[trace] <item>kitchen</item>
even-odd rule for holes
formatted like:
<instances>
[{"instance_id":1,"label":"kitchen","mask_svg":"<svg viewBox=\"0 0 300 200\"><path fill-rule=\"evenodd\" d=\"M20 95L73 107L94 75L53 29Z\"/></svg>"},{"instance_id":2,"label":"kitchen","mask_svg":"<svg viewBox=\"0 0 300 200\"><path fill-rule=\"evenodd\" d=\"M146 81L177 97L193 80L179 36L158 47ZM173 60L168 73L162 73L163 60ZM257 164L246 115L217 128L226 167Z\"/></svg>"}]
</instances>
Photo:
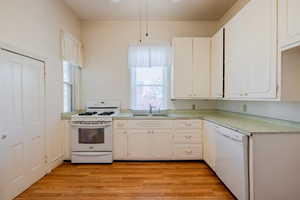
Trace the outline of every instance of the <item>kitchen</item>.
<instances>
[{"instance_id":1,"label":"kitchen","mask_svg":"<svg viewBox=\"0 0 300 200\"><path fill-rule=\"evenodd\" d=\"M23 0L1 1L0 24L0 82L1 110L4 114L0 121L0 200L67 199L183 199L239 199L264 200L299 199L300 178L299 174L300 100L299 83L300 67L300 27L298 9L300 5L297 0L193 0L189 1L177 0L90 0L88 4L83 0Z\"/></svg>"}]
</instances>

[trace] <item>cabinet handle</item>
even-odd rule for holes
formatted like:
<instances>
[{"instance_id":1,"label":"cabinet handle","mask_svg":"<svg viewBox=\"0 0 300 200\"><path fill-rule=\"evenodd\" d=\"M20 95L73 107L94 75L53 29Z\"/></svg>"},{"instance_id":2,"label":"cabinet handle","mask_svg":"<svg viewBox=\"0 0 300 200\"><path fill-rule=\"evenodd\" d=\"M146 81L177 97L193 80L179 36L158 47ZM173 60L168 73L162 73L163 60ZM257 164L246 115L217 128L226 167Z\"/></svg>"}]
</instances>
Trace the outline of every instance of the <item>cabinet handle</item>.
<instances>
[{"instance_id":1,"label":"cabinet handle","mask_svg":"<svg viewBox=\"0 0 300 200\"><path fill-rule=\"evenodd\" d=\"M187 150L189 151L185 151L185 153L190 154L192 153L192 150Z\"/></svg>"},{"instance_id":2,"label":"cabinet handle","mask_svg":"<svg viewBox=\"0 0 300 200\"><path fill-rule=\"evenodd\" d=\"M127 131L124 131L123 134L127 134Z\"/></svg>"},{"instance_id":3,"label":"cabinet handle","mask_svg":"<svg viewBox=\"0 0 300 200\"><path fill-rule=\"evenodd\" d=\"M246 96L248 96L248 93L243 94Z\"/></svg>"},{"instance_id":4,"label":"cabinet handle","mask_svg":"<svg viewBox=\"0 0 300 200\"><path fill-rule=\"evenodd\" d=\"M188 123L184 124L189 127L193 124Z\"/></svg>"},{"instance_id":5,"label":"cabinet handle","mask_svg":"<svg viewBox=\"0 0 300 200\"><path fill-rule=\"evenodd\" d=\"M191 139L193 137L191 136L185 136L185 139Z\"/></svg>"},{"instance_id":6,"label":"cabinet handle","mask_svg":"<svg viewBox=\"0 0 300 200\"><path fill-rule=\"evenodd\" d=\"M1 140L5 140L7 137L7 135L2 135L1 138Z\"/></svg>"}]
</instances>

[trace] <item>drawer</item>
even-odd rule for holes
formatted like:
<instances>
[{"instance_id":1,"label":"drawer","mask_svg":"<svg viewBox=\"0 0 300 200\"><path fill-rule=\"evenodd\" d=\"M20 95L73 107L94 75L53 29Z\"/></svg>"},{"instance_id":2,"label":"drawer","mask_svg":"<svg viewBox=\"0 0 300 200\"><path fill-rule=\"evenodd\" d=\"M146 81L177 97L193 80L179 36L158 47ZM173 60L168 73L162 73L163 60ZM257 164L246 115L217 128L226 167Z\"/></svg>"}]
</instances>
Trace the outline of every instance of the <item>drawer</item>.
<instances>
[{"instance_id":1,"label":"drawer","mask_svg":"<svg viewBox=\"0 0 300 200\"><path fill-rule=\"evenodd\" d=\"M201 129L202 127L202 120L175 120L174 123L174 128L181 129Z\"/></svg>"},{"instance_id":2,"label":"drawer","mask_svg":"<svg viewBox=\"0 0 300 200\"><path fill-rule=\"evenodd\" d=\"M128 128L133 129L167 129L171 129L172 127L172 121L168 120L129 120L128 123Z\"/></svg>"},{"instance_id":3,"label":"drawer","mask_svg":"<svg viewBox=\"0 0 300 200\"><path fill-rule=\"evenodd\" d=\"M202 138L201 134L193 133L184 133L180 134L175 134L174 137L174 142L178 144L201 144L202 142Z\"/></svg>"},{"instance_id":4,"label":"drawer","mask_svg":"<svg viewBox=\"0 0 300 200\"><path fill-rule=\"evenodd\" d=\"M126 129L128 124L128 121L126 120L117 120L113 121L113 127L116 129Z\"/></svg>"},{"instance_id":5,"label":"drawer","mask_svg":"<svg viewBox=\"0 0 300 200\"><path fill-rule=\"evenodd\" d=\"M202 145L175 145L174 148L174 155L175 159L188 160L201 160L203 159L202 152Z\"/></svg>"}]
</instances>

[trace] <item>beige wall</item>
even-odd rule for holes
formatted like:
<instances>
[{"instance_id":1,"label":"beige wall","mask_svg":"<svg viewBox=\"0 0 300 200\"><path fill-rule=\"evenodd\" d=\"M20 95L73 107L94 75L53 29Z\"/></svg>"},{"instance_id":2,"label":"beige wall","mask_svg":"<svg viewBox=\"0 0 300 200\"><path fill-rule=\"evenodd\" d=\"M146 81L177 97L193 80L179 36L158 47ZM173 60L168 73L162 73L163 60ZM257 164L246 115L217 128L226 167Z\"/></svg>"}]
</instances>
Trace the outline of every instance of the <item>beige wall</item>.
<instances>
[{"instance_id":1,"label":"beige wall","mask_svg":"<svg viewBox=\"0 0 300 200\"><path fill-rule=\"evenodd\" d=\"M17 48L25 50L37 55L47 58L46 69L46 90L47 100L46 104L47 108L46 115L47 120L46 124L47 128L48 150L48 154L50 161L57 159L61 155L62 141L61 137L62 133L62 125L60 119L60 114L62 110L62 70L60 56L60 30L63 29L72 33L78 38L80 35L80 25L78 20L68 8L64 5L62 0L0 0L0 6L1 10L0 15L0 25L1 29L0 34L0 42L4 42Z\"/></svg>"},{"instance_id":2,"label":"beige wall","mask_svg":"<svg viewBox=\"0 0 300 200\"><path fill-rule=\"evenodd\" d=\"M244 7L250 0L238 0L229 11L227 11L223 17L219 20L219 27L221 27L225 25L228 21L238 13L240 9Z\"/></svg>"},{"instance_id":3,"label":"beige wall","mask_svg":"<svg viewBox=\"0 0 300 200\"><path fill-rule=\"evenodd\" d=\"M122 101L122 108L127 108L130 104L130 95L129 72L127 64L128 45L136 43L138 40L139 33L138 28L138 22L134 21L84 21L81 26L82 34L82 39L84 47L85 65L86 68L82 71L82 106L84 106L87 99L96 98L118 99ZM201 36L211 36L217 30L217 22L178 22L154 21L150 23L150 40L146 41L148 43L170 43L173 37L178 36L194 37ZM170 108L191 108L192 104L197 104L199 108L210 108L215 106L215 102L196 101L192 102L182 101L177 101L175 102L170 102Z\"/></svg>"}]
</instances>

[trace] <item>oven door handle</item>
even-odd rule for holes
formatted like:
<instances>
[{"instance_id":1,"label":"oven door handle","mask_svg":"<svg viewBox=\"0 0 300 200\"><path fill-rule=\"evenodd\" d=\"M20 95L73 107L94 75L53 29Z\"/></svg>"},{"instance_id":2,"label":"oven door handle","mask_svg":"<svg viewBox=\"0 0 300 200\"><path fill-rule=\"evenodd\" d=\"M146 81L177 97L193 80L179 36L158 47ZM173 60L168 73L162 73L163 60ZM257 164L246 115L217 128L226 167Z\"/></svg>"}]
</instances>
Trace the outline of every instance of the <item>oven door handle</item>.
<instances>
[{"instance_id":1,"label":"oven door handle","mask_svg":"<svg viewBox=\"0 0 300 200\"><path fill-rule=\"evenodd\" d=\"M72 127L81 128L85 128L89 129L90 127L90 129L99 128L106 128L112 126L110 125L100 125L92 124L94 125L82 124L72 124Z\"/></svg>"}]
</instances>

